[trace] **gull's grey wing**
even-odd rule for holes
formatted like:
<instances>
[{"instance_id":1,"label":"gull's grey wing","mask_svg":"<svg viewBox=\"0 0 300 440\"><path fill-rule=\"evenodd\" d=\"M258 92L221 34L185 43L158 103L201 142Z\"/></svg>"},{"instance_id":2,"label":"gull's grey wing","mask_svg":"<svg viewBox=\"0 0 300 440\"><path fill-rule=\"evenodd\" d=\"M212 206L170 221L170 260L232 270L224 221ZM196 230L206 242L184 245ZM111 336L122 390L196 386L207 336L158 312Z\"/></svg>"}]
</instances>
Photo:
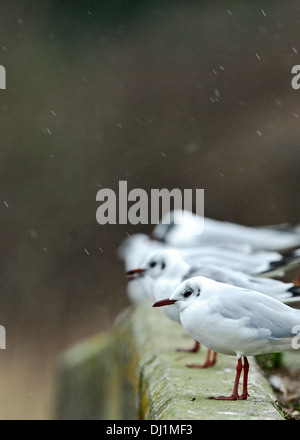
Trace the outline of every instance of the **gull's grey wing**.
<instances>
[{"instance_id":1,"label":"gull's grey wing","mask_svg":"<svg viewBox=\"0 0 300 440\"><path fill-rule=\"evenodd\" d=\"M260 293L250 291L246 289L230 289L230 294L225 294L220 298L221 294L213 305L214 311L222 316L222 319L235 320L243 319L247 318L247 327L259 330L269 330L271 338L281 338L288 337L293 335L292 330L295 325L300 325L300 311L292 308L272 298Z\"/></svg>"}]
</instances>

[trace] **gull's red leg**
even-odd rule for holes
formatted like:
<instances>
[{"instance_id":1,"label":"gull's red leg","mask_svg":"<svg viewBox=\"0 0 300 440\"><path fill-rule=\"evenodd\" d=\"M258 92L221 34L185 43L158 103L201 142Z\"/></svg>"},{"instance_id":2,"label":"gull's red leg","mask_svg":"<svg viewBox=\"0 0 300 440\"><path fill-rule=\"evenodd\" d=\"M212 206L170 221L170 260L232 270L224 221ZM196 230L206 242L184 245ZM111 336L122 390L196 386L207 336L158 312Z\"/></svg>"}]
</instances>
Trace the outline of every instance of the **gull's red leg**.
<instances>
[{"instance_id":1,"label":"gull's red leg","mask_svg":"<svg viewBox=\"0 0 300 440\"><path fill-rule=\"evenodd\" d=\"M177 349L177 351L182 352L193 353L197 353L199 351L200 347L200 343L197 341L195 341L194 347L190 349Z\"/></svg>"},{"instance_id":2,"label":"gull's red leg","mask_svg":"<svg viewBox=\"0 0 300 440\"><path fill-rule=\"evenodd\" d=\"M211 397L208 399L221 400L235 400L239 399L238 391L238 387L240 378L241 372L243 368L241 357L240 359L239 357L236 369L236 375L234 385L233 392L231 396L227 396Z\"/></svg>"},{"instance_id":3,"label":"gull's red leg","mask_svg":"<svg viewBox=\"0 0 300 440\"><path fill-rule=\"evenodd\" d=\"M218 353L214 352L212 360L210 360L211 352L211 351L209 348L207 351L207 354L205 362L202 364L194 364L186 365L190 368L206 368L214 366L216 362L217 358L217 354Z\"/></svg>"},{"instance_id":4,"label":"gull's red leg","mask_svg":"<svg viewBox=\"0 0 300 440\"><path fill-rule=\"evenodd\" d=\"M246 400L249 396L247 388L248 383L248 379L249 363L246 356L244 356L244 363L243 367L244 371L243 382L243 390L242 395L237 398L240 400Z\"/></svg>"}]
</instances>

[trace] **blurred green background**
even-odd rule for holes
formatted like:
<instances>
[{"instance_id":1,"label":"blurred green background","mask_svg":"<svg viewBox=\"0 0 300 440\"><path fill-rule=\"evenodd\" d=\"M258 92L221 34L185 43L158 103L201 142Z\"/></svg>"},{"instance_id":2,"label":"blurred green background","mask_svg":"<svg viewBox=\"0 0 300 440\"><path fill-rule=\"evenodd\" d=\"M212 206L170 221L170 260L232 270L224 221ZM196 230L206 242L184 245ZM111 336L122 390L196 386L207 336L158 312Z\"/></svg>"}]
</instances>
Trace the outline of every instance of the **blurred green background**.
<instances>
[{"instance_id":1,"label":"blurred green background","mask_svg":"<svg viewBox=\"0 0 300 440\"><path fill-rule=\"evenodd\" d=\"M128 188L205 188L205 216L251 225L299 222L300 92L291 88L291 66L300 63L299 25L300 21L300 3L295 0L279 1L89 1L39 0L10 2L2 0L0 4L0 62L7 70L7 90L0 90L1 156L0 210L3 223L0 248L1 256L0 323L7 328L7 350L0 350L0 419L37 419L53 417L54 372L57 355L70 344L103 329L109 329L118 313L128 304L122 265L116 258L116 249L127 233L151 232L152 226L112 225L100 226L96 221L96 193L101 187L117 190L119 180L128 180Z\"/></svg>"}]
</instances>

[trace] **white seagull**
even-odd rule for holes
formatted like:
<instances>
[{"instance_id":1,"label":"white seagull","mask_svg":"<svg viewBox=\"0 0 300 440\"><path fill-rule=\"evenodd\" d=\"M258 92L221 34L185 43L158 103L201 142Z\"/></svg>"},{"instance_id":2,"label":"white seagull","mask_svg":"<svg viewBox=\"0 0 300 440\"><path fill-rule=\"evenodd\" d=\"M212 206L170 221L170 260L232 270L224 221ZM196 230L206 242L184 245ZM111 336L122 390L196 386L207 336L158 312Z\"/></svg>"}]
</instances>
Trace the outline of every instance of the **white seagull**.
<instances>
[{"instance_id":1,"label":"white seagull","mask_svg":"<svg viewBox=\"0 0 300 440\"><path fill-rule=\"evenodd\" d=\"M300 301L300 286L295 286L293 282L287 283L275 279L252 276L246 273L215 264L203 264L200 258L197 264L192 265L185 261L178 250L169 249L151 252L140 267L127 272L128 276L134 279L143 277L144 284L148 284L147 290L149 298L155 301L168 297L180 283L189 278L197 276L203 276L221 282L248 289L257 291L273 297L285 303L291 303ZM166 312L167 315L172 312Z\"/></svg>"},{"instance_id":2,"label":"white seagull","mask_svg":"<svg viewBox=\"0 0 300 440\"><path fill-rule=\"evenodd\" d=\"M176 305L179 309L182 326L193 338L213 351L227 355L236 356L238 361L233 391L231 396L210 397L219 400L246 400L249 395L247 386L249 365L247 356L286 351L298 348L300 344L296 342L297 334L300 330L300 311L292 308L270 297L255 291L248 290L218 282L204 277L195 277L181 283L169 298L156 302L152 307L171 306ZM242 395L238 390L239 382L242 368L244 372Z\"/></svg>"},{"instance_id":3,"label":"white seagull","mask_svg":"<svg viewBox=\"0 0 300 440\"><path fill-rule=\"evenodd\" d=\"M300 251L298 250L287 256L282 256L280 253L272 251L253 251L250 246L236 247L210 246L187 248L174 248L152 239L145 234L134 234L123 240L118 250L118 256L123 261L126 273L127 272L140 268L150 253L159 250L176 250L186 262L192 266L203 265L214 265L239 271L254 275L260 275L264 277L282 276L292 269L300 265ZM132 282L127 284L127 293L131 302L135 303L143 300L148 294L144 289L144 284L140 278L133 277Z\"/></svg>"},{"instance_id":4,"label":"white seagull","mask_svg":"<svg viewBox=\"0 0 300 440\"><path fill-rule=\"evenodd\" d=\"M189 211L175 210L164 215L160 224L155 227L152 233L152 237L175 247L205 246L234 244L239 245L249 244L254 249L283 251L300 246L300 225L295 226L285 225L262 227L254 227L246 226L224 221L220 221L205 217L205 218L196 215Z\"/></svg>"}]
</instances>

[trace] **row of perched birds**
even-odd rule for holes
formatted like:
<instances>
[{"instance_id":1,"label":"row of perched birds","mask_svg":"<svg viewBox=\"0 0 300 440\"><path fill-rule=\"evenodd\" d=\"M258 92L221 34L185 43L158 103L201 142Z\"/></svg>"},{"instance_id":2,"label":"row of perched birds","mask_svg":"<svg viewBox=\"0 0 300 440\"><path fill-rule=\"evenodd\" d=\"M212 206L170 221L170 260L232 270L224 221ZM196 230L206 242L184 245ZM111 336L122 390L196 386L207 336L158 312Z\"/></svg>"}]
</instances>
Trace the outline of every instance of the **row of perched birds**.
<instances>
[{"instance_id":1,"label":"row of perched birds","mask_svg":"<svg viewBox=\"0 0 300 440\"><path fill-rule=\"evenodd\" d=\"M294 339L300 329L300 311L295 308L300 302L300 292L299 279L287 280L300 266L300 228L287 225L264 227L249 227L205 218L203 227L203 219L187 211L171 211L154 229L151 235L135 234L126 238L119 247L119 256L123 260L128 279L127 292L130 299L133 303L149 300L153 302L155 307L162 307L166 315L171 319L181 323L184 328L195 340L194 347L188 351L197 352L201 343L208 348L206 360L202 365L194 364L190 367L212 367L216 362L218 352L237 356L238 360L236 378L232 395L216 397L222 400L248 399L247 385L249 364L246 356L267 353L279 352L295 348ZM242 368L244 372L243 390L241 396L237 390Z\"/></svg>"}]
</instances>

